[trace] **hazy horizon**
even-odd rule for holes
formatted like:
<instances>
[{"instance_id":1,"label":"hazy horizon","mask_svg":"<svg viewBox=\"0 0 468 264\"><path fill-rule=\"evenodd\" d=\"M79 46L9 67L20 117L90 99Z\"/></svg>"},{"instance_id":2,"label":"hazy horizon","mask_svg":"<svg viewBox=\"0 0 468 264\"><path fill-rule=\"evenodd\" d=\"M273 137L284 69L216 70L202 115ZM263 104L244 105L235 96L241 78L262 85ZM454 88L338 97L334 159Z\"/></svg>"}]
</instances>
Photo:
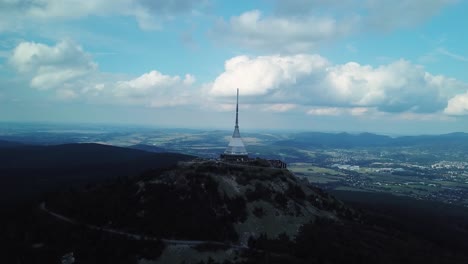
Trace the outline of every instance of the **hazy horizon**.
<instances>
[{"instance_id":1,"label":"hazy horizon","mask_svg":"<svg viewBox=\"0 0 468 264\"><path fill-rule=\"evenodd\" d=\"M27 126L31 129L43 129L39 132L58 133L110 133L124 130L130 132L136 132L140 130L149 131L153 130L172 131L201 132L210 132L219 131L226 132L227 136L231 134L234 126L225 128L205 127L172 127L142 124L108 123L62 122L44 122L38 121L28 122L6 121L0 121L0 129L3 129L3 134L0 130L0 137L5 134L7 129L11 130L13 134L22 126ZM393 133L374 131L362 131L340 130L324 130L302 129L258 129L254 128L250 129L240 127L241 135L244 135L260 133L269 134L267 133L278 134L284 133L288 134L301 133L322 133L337 134L341 133L356 134L368 133L393 137L412 136L439 135L458 133L466 133L468 132L456 131L451 131L443 133Z\"/></svg>"}]
</instances>

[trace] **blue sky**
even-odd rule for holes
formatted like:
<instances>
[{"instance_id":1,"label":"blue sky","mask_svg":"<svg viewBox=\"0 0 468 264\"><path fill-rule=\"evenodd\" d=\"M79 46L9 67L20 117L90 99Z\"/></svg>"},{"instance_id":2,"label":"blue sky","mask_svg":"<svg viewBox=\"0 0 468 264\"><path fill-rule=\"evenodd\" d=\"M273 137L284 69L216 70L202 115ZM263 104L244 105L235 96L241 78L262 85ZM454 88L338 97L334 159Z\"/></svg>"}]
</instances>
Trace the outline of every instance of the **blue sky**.
<instances>
[{"instance_id":1,"label":"blue sky","mask_svg":"<svg viewBox=\"0 0 468 264\"><path fill-rule=\"evenodd\" d=\"M241 131L278 129L289 130L369 132L400 134L426 134L468 131L468 31L467 1L455 0L283 0L233 1L199 0L99 0L89 1L67 0L0 0L0 121L140 124L149 126L218 129L231 129L234 119L235 88L241 88Z\"/></svg>"}]
</instances>

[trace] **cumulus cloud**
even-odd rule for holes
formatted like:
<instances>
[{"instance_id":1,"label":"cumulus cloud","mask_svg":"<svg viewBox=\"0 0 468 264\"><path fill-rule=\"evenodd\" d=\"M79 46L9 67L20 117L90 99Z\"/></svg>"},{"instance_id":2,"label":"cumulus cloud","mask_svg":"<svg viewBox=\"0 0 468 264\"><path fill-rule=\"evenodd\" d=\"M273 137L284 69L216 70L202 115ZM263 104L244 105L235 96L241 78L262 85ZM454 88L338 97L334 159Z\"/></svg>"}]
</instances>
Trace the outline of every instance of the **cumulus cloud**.
<instances>
[{"instance_id":1,"label":"cumulus cloud","mask_svg":"<svg viewBox=\"0 0 468 264\"><path fill-rule=\"evenodd\" d=\"M163 21L171 19L177 15L194 12L197 8L205 5L206 0L160 0L156 1L144 0L140 1L136 0L95 0L91 1L69 0L65 1L61 0L9 0L7 1L0 1L0 15L2 15L2 20L0 20L0 31L14 31L23 27L27 27L31 21L45 21L61 19L74 19L89 16L108 16L112 15L123 16L130 16L135 18L142 29L158 29Z\"/></svg>"},{"instance_id":2,"label":"cumulus cloud","mask_svg":"<svg viewBox=\"0 0 468 264\"><path fill-rule=\"evenodd\" d=\"M450 99L446 108L444 109L444 113L448 114L449 115L468 115L468 92L465 92L467 93L457 95Z\"/></svg>"},{"instance_id":3,"label":"cumulus cloud","mask_svg":"<svg viewBox=\"0 0 468 264\"><path fill-rule=\"evenodd\" d=\"M370 66L362 65L352 62L342 65L338 65L327 69L327 75L324 81L325 86L329 87L328 91L331 97L341 104L347 104L357 106L377 106L381 111L390 112L400 112L410 110L417 112L430 112L440 110L445 106L446 100L442 94L443 90L454 85L450 79L439 76L434 76L424 71L422 66L412 64L404 60L400 60L374 68Z\"/></svg>"},{"instance_id":4,"label":"cumulus cloud","mask_svg":"<svg viewBox=\"0 0 468 264\"><path fill-rule=\"evenodd\" d=\"M362 115L370 108L375 108L379 111L386 112L404 112L427 113L441 111L446 107L448 99L466 89L467 85L447 77L433 75L425 71L422 66L413 64L405 60L398 60L388 64L376 67L350 62L345 64L333 65L326 59L318 55L304 55L286 56L275 55L254 57L238 56L225 62L225 71L216 78L209 92L213 96L230 96L236 88L240 88L242 95L253 98L257 102L276 104L299 104L320 107L310 110L309 114L329 114L338 113L337 109L345 107L352 109L351 115Z\"/></svg>"},{"instance_id":5,"label":"cumulus cloud","mask_svg":"<svg viewBox=\"0 0 468 264\"><path fill-rule=\"evenodd\" d=\"M276 55L270 56L262 56L253 58L246 56L238 56L230 59L225 62L225 71L215 79L210 94L218 96L223 96L232 95L232 90L240 87L243 95L263 95L270 94L276 91L282 91L286 88L296 86L297 82L305 77L311 76L323 70L329 63L326 59L318 55L305 55L285 56ZM281 97L281 94L276 95Z\"/></svg>"},{"instance_id":6,"label":"cumulus cloud","mask_svg":"<svg viewBox=\"0 0 468 264\"><path fill-rule=\"evenodd\" d=\"M303 52L317 47L322 42L346 35L350 33L353 25L356 21L349 19L344 23L338 23L333 17L315 16L309 16L302 18L290 18L270 16L263 16L259 9L245 12L238 16L231 17L229 21L219 20L212 31L212 33L217 39L221 39L228 42L233 42L244 47L272 51L281 51L293 53L298 52Z\"/></svg>"},{"instance_id":7,"label":"cumulus cloud","mask_svg":"<svg viewBox=\"0 0 468 264\"><path fill-rule=\"evenodd\" d=\"M20 73L30 78L30 86L39 89L52 89L58 87L85 75L89 74L97 69L97 64L93 61L91 56L87 53L78 45L70 41L62 41L53 46L32 42L21 42L13 51L9 61L12 66Z\"/></svg>"},{"instance_id":8,"label":"cumulus cloud","mask_svg":"<svg viewBox=\"0 0 468 264\"><path fill-rule=\"evenodd\" d=\"M170 75L154 70L133 78L100 72L91 57L78 45L71 41L61 41L54 45L49 45L31 42L22 42L12 52L8 62L32 87L42 90L53 90L57 98L64 100L78 99L89 100L95 103L129 104L152 107L168 107L205 104L201 107L214 108L220 111L232 109L231 99L235 94L236 88L240 88L243 106L271 112L303 111L311 115L339 115L362 116L378 113L412 113L421 114L444 113L450 115L467 115L468 85L444 76L430 74L421 66L402 59L376 67L350 62L343 64L333 64L322 56L312 54L257 56L258 57L236 56L226 61L224 70L213 82L197 85L194 75Z\"/></svg>"},{"instance_id":9,"label":"cumulus cloud","mask_svg":"<svg viewBox=\"0 0 468 264\"><path fill-rule=\"evenodd\" d=\"M72 41L64 40L53 45L31 42L22 42L12 51L8 62L18 73L21 78L29 82L29 86L42 90L54 90L56 98L62 100L82 99L91 101L95 103L138 104L143 106L158 107L166 107L187 104L194 95L192 87L196 80L193 75L187 74L183 77L166 75L158 71L154 70L132 79L120 75L100 72L97 65L89 54L84 51L82 47Z\"/></svg>"},{"instance_id":10,"label":"cumulus cloud","mask_svg":"<svg viewBox=\"0 0 468 264\"><path fill-rule=\"evenodd\" d=\"M122 81L118 82L113 90L113 95L120 99L121 101L131 103L139 103L154 107L164 107L181 105L186 104L190 101L193 92L190 88L195 81L195 77L187 73L184 78L177 76L172 76L166 75L154 70L129 81Z\"/></svg>"}]
</instances>

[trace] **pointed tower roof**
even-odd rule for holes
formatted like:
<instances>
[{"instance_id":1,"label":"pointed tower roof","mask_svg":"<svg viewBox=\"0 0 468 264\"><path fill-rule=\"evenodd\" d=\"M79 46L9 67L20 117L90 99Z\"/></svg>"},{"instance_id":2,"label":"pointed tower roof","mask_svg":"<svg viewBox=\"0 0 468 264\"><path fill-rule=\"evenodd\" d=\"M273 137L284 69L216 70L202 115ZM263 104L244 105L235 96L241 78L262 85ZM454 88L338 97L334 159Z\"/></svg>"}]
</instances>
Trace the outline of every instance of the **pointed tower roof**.
<instances>
[{"instance_id":1,"label":"pointed tower roof","mask_svg":"<svg viewBox=\"0 0 468 264\"><path fill-rule=\"evenodd\" d=\"M225 151L224 155L240 157L245 156L246 158L248 154L245 148L244 144L240 135L238 121L238 111L239 93L239 89L237 89L237 96L236 111L236 115L235 128L231 139L228 146Z\"/></svg>"}]
</instances>

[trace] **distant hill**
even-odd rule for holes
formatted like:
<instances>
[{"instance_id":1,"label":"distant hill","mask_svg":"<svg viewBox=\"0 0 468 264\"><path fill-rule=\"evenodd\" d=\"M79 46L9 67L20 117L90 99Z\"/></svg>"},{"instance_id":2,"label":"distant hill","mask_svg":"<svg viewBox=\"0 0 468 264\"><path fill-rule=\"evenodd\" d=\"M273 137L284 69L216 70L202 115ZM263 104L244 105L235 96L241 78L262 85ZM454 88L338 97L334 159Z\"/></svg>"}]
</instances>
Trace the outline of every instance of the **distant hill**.
<instances>
[{"instance_id":1,"label":"distant hill","mask_svg":"<svg viewBox=\"0 0 468 264\"><path fill-rule=\"evenodd\" d=\"M451 133L449 134L436 135L408 136L400 137L393 139L393 144L401 146L416 146L439 147L462 147L460 148L468 147L468 133Z\"/></svg>"},{"instance_id":2,"label":"distant hill","mask_svg":"<svg viewBox=\"0 0 468 264\"><path fill-rule=\"evenodd\" d=\"M468 133L455 133L439 135L406 136L393 138L388 136L380 135L369 133L354 134L344 133L335 133L306 132L302 133L292 134L290 139L280 141L276 143L281 146L300 147L309 146L307 147L325 148L329 147L336 148L372 147L410 146L435 147L447 147L451 146L460 147L468 147Z\"/></svg>"},{"instance_id":3,"label":"distant hill","mask_svg":"<svg viewBox=\"0 0 468 264\"><path fill-rule=\"evenodd\" d=\"M105 180L111 178L132 176L148 169L166 167L173 165L180 161L192 159L192 156L174 153L154 153L138 150L99 144L89 143L85 144L71 144L48 146L32 146L22 145L0 149L0 198L7 198L11 199L31 196L47 191L80 186Z\"/></svg>"}]
</instances>

